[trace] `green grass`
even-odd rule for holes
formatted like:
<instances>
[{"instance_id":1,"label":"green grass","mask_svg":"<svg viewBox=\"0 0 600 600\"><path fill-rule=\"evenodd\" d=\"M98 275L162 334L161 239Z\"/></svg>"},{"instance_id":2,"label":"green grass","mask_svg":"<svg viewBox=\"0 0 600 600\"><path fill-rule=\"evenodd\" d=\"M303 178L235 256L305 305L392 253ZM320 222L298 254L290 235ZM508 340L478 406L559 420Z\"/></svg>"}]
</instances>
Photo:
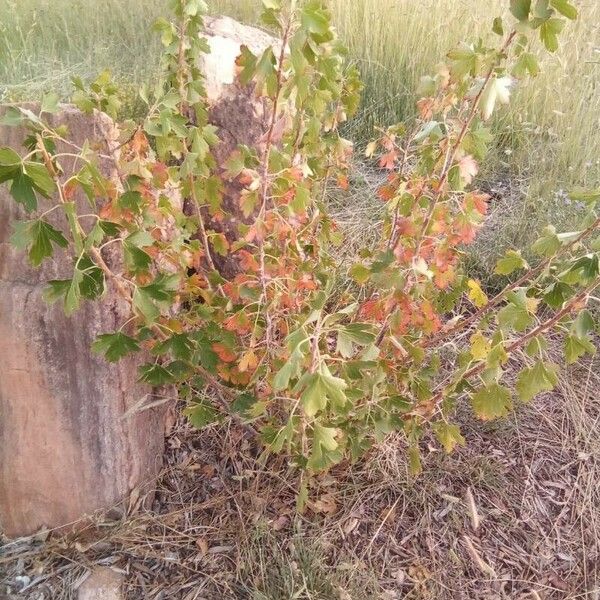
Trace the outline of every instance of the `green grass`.
<instances>
[{"instance_id":1,"label":"green grass","mask_svg":"<svg viewBox=\"0 0 600 600\"><path fill-rule=\"evenodd\" d=\"M581 16L562 37L562 49L554 56L545 56L538 79L518 84L511 105L495 123L500 139L482 174L488 181L511 179L519 202L508 206L499 225L505 241L523 243L530 239L534 227L552 218L565 228L573 228L576 213L560 193L576 184L595 186L600 180L600 3L595 0L578 0ZM35 99L51 88L67 96L72 75L90 77L108 66L133 99L136 85L151 78L157 69L160 49L155 35L148 30L153 18L168 12L168 0L0 0L0 15L10 15L0 21L0 99ZM359 67L366 85L361 112L345 132L360 144L373 135L373 127L411 118L414 113L415 91L422 76L432 71L448 50L462 40L489 34L491 16L505 10L509 0L344 0L329 0L339 32L349 47L351 58ZM260 0L215 0L210 5L215 13L225 13L250 23L258 19Z\"/></svg>"}]
</instances>

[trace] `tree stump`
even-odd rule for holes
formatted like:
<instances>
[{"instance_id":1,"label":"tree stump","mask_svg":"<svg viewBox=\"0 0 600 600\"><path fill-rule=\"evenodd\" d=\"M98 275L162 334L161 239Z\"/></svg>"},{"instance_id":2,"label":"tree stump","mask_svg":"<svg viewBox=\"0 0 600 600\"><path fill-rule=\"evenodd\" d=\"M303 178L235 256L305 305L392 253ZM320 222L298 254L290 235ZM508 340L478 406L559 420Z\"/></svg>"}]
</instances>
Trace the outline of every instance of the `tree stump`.
<instances>
[{"instance_id":1,"label":"tree stump","mask_svg":"<svg viewBox=\"0 0 600 600\"><path fill-rule=\"evenodd\" d=\"M110 288L102 302L88 303L68 319L60 305L49 306L41 297L47 280L69 277L72 272L67 256L59 251L39 269L30 268L25 255L9 244L13 223L27 217L2 185L0 189L0 530L10 537L30 534L42 527L59 528L95 511L115 505L143 481L153 481L162 463L165 408L157 408L129 415L129 409L153 391L137 384L137 363L135 357L111 365L89 349L98 334L115 331L129 316L128 308ZM257 28L244 26L228 18L206 18L206 36L212 52L202 59L208 97L210 122L218 127L220 142L214 153L221 170L240 143L254 148L261 154L271 115L268 102L255 96L253 86L240 86L235 61L243 44L258 56L271 44L278 54L281 42ZM66 124L75 143L82 143L85 139L96 140L108 155L115 132L114 122L103 116L87 117L72 107L64 107L61 113L49 119L53 125ZM241 185L231 180L223 191L224 220L207 217L208 226L234 241L238 234L237 223L246 221L239 205ZM25 130L0 126L0 145L21 148ZM231 276L240 271L235 258L218 256L220 271ZM48 219L55 227L66 229L53 212ZM101 165L105 174L110 174L111 160ZM67 174L74 166L62 161Z\"/></svg>"},{"instance_id":2,"label":"tree stump","mask_svg":"<svg viewBox=\"0 0 600 600\"><path fill-rule=\"evenodd\" d=\"M96 510L111 507L128 495L130 491L148 480L152 483L162 464L164 437L165 408L156 408L128 416L127 411L152 390L137 383L137 365L135 357L112 365L92 353L91 345L97 335L116 330L128 317L128 308L109 287L104 301L87 303L69 319L60 304L50 305L41 297L47 280L70 277L73 269L65 252L58 252L39 269L31 268L23 252L15 249L9 242L14 222L29 217L10 196L6 185L0 189L0 528L9 538L30 534L43 527L54 528L67 525ZM107 153L116 129L112 121L103 115L87 116L67 106L48 120L54 125L63 124L68 127L70 137L77 145L92 139ZM0 126L0 146L9 146L19 151L26 133L22 128ZM67 230L55 210L48 218L54 226ZM105 174L110 174L111 162L101 165ZM73 165L61 160L66 173L73 169Z\"/></svg>"},{"instance_id":3,"label":"tree stump","mask_svg":"<svg viewBox=\"0 0 600 600\"><path fill-rule=\"evenodd\" d=\"M254 85L240 85L236 60L241 52L241 47L245 46L259 58L270 45L278 56L280 52L281 41L257 28L244 25L228 17L207 18L205 20L205 36L211 51L202 57L200 66L205 76L208 106L209 122L217 127L217 132L220 142L213 151L222 175L225 171L225 165L240 144L257 150L259 157L263 152L272 114L269 100L256 97ZM244 216L240 206L240 193L243 187L237 180L227 181L223 189L222 208L227 217L214 220L210 214L205 215L208 228L224 234L230 243L237 241L239 223L251 224L256 215ZM221 273L229 279L239 272L238 259L231 255L224 257L216 255L212 257Z\"/></svg>"}]
</instances>

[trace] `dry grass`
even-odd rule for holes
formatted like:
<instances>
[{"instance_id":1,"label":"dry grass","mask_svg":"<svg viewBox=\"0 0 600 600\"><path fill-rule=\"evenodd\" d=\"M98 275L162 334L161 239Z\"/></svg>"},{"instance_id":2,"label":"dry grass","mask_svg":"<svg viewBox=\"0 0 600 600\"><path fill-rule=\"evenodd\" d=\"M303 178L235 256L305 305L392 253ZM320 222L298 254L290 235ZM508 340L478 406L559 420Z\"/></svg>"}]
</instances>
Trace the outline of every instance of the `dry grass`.
<instances>
[{"instance_id":1,"label":"dry grass","mask_svg":"<svg viewBox=\"0 0 600 600\"><path fill-rule=\"evenodd\" d=\"M166 468L158 486L154 510L117 517L116 511L96 518L95 523L76 538L50 538L44 542L29 539L5 545L0 567L7 570L8 599L74 599L74 590L94 565L108 565L125 575L128 599L368 600L373 599L490 600L495 599L596 600L600 595L600 377L597 363L569 371L560 390L527 407L521 407L513 419L484 425L463 414L462 423L469 446L447 457L433 445L424 444L425 473L415 481L407 475L403 438L391 437L360 465L341 467L314 482L310 508L304 516L294 515L295 476L280 459L265 465L255 457L255 450L236 428L199 434L181 424L170 434ZM24 584L29 586L24 594L15 593Z\"/></svg>"}]
</instances>

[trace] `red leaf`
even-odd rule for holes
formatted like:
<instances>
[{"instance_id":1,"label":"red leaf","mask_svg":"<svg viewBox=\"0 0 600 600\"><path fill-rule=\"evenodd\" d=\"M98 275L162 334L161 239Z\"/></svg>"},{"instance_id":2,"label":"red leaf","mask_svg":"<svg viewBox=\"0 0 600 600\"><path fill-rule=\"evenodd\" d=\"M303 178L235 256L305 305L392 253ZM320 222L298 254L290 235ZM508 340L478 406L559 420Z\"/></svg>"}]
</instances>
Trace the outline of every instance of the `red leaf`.
<instances>
[{"instance_id":1,"label":"red leaf","mask_svg":"<svg viewBox=\"0 0 600 600\"><path fill-rule=\"evenodd\" d=\"M213 343L212 346L213 351L216 353L223 362L228 363L234 362L236 359L236 355L222 344L218 343Z\"/></svg>"},{"instance_id":2,"label":"red leaf","mask_svg":"<svg viewBox=\"0 0 600 600\"><path fill-rule=\"evenodd\" d=\"M398 154L396 150L391 150L391 151L383 155L380 160L379 165L381 167L392 171L395 167Z\"/></svg>"},{"instance_id":3,"label":"red leaf","mask_svg":"<svg viewBox=\"0 0 600 600\"><path fill-rule=\"evenodd\" d=\"M343 175L339 175L337 179L337 183L340 188L346 192L349 188L349 182L347 176Z\"/></svg>"}]
</instances>

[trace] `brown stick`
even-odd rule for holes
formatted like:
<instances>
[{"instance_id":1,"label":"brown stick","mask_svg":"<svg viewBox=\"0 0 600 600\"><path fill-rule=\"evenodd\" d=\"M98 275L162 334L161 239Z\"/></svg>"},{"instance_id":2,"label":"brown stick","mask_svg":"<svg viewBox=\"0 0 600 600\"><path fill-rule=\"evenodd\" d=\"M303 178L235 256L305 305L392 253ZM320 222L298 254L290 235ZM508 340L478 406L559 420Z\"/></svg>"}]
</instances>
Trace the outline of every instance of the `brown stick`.
<instances>
[{"instance_id":1,"label":"brown stick","mask_svg":"<svg viewBox=\"0 0 600 600\"><path fill-rule=\"evenodd\" d=\"M420 251L423 240L431 222L435 208L442 195L455 159L462 143L477 113L481 99L499 63L495 61L488 71L480 90L475 97L469 114L463 125L456 141L445 164L438 186L437 190L430 204L429 210L417 240L417 248L414 256L418 256ZM500 54L504 54L512 44L516 35L516 31L513 31L508 37L500 50ZM415 199L416 204L419 198Z\"/></svg>"},{"instance_id":2,"label":"brown stick","mask_svg":"<svg viewBox=\"0 0 600 600\"><path fill-rule=\"evenodd\" d=\"M281 48L279 56L276 90L269 127L267 134L262 161L262 178L261 205L258 217L258 220L262 220L265 216L268 198L269 184L268 178L269 170L269 164L273 142L273 138L278 112L283 80L283 62L285 58L285 51L291 30L292 22L291 14L281 42ZM266 270L264 239L262 231L258 241L259 261L259 276L261 287L261 294L265 309L265 317L266 323L265 340L268 353L271 346L271 341L273 330L273 325L272 318L267 306L268 300L268 286Z\"/></svg>"}]
</instances>

